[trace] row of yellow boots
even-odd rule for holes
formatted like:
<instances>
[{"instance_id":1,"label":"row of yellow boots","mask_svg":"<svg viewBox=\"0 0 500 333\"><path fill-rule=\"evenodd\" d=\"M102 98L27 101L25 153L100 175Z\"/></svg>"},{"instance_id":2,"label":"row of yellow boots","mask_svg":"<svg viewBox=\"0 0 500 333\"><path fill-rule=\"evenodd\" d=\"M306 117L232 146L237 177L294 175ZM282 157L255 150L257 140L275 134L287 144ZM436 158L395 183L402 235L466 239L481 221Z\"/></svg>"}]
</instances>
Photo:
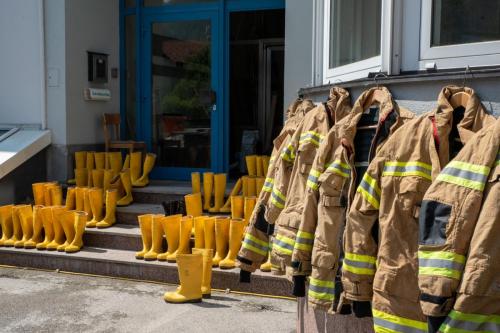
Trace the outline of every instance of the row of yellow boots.
<instances>
[{"instance_id":1,"label":"row of yellow boots","mask_svg":"<svg viewBox=\"0 0 500 333\"><path fill-rule=\"evenodd\" d=\"M88 152L82 151L80 152L75 152L75 178L68 180L68 184L75 184L81 187L85 186L105 188L116 181L119 175L125 170L129 170L130 187L146 187L149 183L149 174L152 170L154 166L156 158L155 154L147 153L143 164L141 152L135 152L126 155L125 161L122 161L122 152Z\"/></svg>"},{"instance_id":2,"label":"row of yellow boots","mask_svg":"<svg viewBox=\"0 0 500 333\"><path fill-rule=\"evenodd\" d=\"M245 158L247 168L247 172L249 176L254 177L254 176L261 177L265 177L267 173L270 161L270 156L248 155Z\"/></svg>"},{"instance_id":3,"label":"row of yellow boots","mask_svg":"<svg viewBox=\"0 0 500 333\"><path fill-rule=\"evenodd\" d=\"M0 207L0 223L2 230L2 237L0 240L0 246L42 250L57 251L72 253L79 251L83 245L83 235L87 218L87 214L82 211L68 210L65 206L19 205L8 205Z\"/></svg>"}]
</instances>

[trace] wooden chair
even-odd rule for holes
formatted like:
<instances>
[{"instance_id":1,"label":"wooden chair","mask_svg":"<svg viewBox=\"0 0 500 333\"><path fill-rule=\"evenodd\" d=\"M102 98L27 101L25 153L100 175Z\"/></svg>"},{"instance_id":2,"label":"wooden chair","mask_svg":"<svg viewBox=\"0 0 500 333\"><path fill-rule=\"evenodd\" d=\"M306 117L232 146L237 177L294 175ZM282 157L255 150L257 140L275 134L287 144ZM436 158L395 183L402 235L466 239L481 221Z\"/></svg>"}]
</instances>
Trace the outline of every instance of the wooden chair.
<instances>
[{"instance_id":1,"label":"wooden chair","mask_svg":"<svg viewBox=\"0 0 500 333\"><path fill-rule=\"evenodd\" d=\"M146 146L145 142L133 141L120 141L120 125L121 119L120 114L103 114L103 124L105 147L105 151L107 152L111 149L128 149L131 154L135 150L142 150L145 154L146 150Z\"/></svg>"}]
</instances>

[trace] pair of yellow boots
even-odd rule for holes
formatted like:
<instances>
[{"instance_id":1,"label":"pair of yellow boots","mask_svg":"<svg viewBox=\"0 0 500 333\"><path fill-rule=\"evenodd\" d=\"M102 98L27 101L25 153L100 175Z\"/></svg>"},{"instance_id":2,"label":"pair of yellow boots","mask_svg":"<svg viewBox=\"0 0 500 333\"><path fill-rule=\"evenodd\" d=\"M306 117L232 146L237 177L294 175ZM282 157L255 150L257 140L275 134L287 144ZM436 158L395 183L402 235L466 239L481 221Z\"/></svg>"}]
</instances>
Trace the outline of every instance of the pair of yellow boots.
<instances>
[{"instance_id":1,"label":"pair of yellow boots","mask_svg":"<svg viewBox=\"0 0 500 333\"><path fill-rule=\"evenodd\" d=\"M203 210L213 213L221 212L221 208L223 207L226 188L227 176L226 174L215 174L211 172L204 172L203 175ZM201 184L200 173L196 172L191 174L192 188L192 194L197 195L199 192L201 200ZM212 195L214 204L212 207Z\"/></svg>"},{"instance_id":2,"label":"pair of yellow boots","mask_svg":"<svg viewBox=\"0 0 500 333\"><path fill-rule=\"evenodd\" d=\"M68 188L66 199L66 205L67 209L75 209L78 211L83 211L87 213L86 228L105 228L110 227L116 223L116 211L118 192L117 190L111 189L104 192L103 189L95 187L91 188L83 187L78 187L74 188Z\"/></svg>"},{"instance_id":3,"label":"pair of yellow boots","mask_svg":"<svg viewBox=\"0 0 500 333\"><path fill-rule=\"evenodd\" d=\"M270 160L269 156L247 155L245 157L248 175L252 177L265 177L267 173L269 165Z\"/></svg>"},{"instance_id":4,"label":"pair of yellow boots","mask_svg":"<svg viewBox=\"0 0 500 333\"><path fill-rule=\"evenodd\" d=\"M83 235L87 218L87 214L82 211L70 211L64 206L54 206L48 207L40 205L7 205L0 207L0 223L2 230L2 237L0 240L0 246L42 250L55 250L63 252L72 253L79 251L83 245Z\"/></svg>"}]
</instances>

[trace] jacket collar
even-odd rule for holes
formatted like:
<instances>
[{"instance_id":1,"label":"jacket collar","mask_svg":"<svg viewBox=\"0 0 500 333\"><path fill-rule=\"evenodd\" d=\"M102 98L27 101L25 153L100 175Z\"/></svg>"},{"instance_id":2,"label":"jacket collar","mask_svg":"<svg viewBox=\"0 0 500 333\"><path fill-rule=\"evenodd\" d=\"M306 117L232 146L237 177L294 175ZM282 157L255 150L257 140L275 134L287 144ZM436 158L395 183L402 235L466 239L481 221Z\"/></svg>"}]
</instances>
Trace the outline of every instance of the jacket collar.
<instances>
[{"instance_id":1,"label":"jacket collar","mask_svg":"<svg viewBox=\"0 0 500 333\"><path fill-rule=\"evenodd\" d=\"M326 108L330 113L335 124L345 117L351 112L350 99L350 95L348 91L340 87L333 87L330 91L328 100L326 103Z\"/></svg>"}]
</instances>

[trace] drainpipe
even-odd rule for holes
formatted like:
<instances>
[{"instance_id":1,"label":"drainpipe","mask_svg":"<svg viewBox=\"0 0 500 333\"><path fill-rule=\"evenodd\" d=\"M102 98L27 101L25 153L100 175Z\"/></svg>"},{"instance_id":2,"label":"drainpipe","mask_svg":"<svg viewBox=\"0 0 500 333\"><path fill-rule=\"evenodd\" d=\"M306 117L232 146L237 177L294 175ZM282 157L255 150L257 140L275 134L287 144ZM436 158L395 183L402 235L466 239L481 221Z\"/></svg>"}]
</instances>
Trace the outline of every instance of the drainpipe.
<instances>
[{"instance_id":1,"label":"drainpipe","mask_svg":"<svg viewBox=\"0 0 500 333\"><path fill-rule=\"evenodd\" d=\"M40 45L40 57L39 61L40 69L41 101L41 129L46 131L47 125L47 84L46 79L45 44L45 28L44 11L44 7L45 0L38 1L39 7L39 19L40 25L39 29Z\"/></svg>"}]
</instances>

